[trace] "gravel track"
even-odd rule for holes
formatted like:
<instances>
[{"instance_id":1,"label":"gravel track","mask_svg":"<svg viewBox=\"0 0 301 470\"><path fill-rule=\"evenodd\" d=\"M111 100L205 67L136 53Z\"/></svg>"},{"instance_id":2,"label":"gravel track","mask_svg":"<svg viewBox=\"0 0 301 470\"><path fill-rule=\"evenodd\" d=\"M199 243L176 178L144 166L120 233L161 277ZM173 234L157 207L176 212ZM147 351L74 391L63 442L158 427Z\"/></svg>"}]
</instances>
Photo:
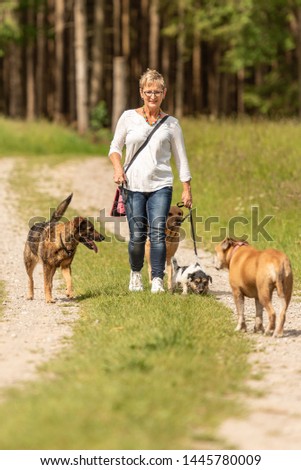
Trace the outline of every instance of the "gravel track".
<instances>
[{"instance_id":1,"label":"gravel track","mask_svg":"<svg viewBox=\"0 0 301 470\"><path fill-rule=\"evenodd\" d=\"M72 335L72 323L77 319L77 309L75 303L66 301L60 283L60 279L56 278L54 288L58 298L57 303L51 306L44 303L41 269L36 271L36 301L25 301L26 278L23 262L23 249L27 228L20 230L14 196L8 182L9 177L18 160L9 158L0 160L1 169L0 186L0 208L3 222L0 237L2 249L2 267L1 279L5 282L7 294L0 330L0 387L15 386L38 377L38 367L61 350L68 343L67 339ZM252 301L247 301L246 310L248 329L247 335L254 341L254 351L250 356L253 372L263 374L263 378L249 383L257 395L237 397L246 406L246 415L241 419L230 419L223 423L219 430L219 434L232 448L253 450L280 449L284 450L301 449L301 388L299 382L301 377L300 354L301 330L300 301L296 292L288 311L284 337L279 339L251 334L254 317L254 306ZM48 176L42 180L36 175L37 189L42 193L48 195L52 202L56 197L58 203L71 192L75 193L72 202L81 215L98 217L100 209L105 208L108 214L112 200L115 186L112 180L112 169L110 163L104 158L90 158L82 161L73 161L61 164L52 169L45 166L38 171ZM213 267L212 256L198 248L198 252L205 271L213 277L211 292L222 302L234 311L234 305L228 281L228 273L224 271L216 271ZM186 248L184 241L180 246L177 256L179 263L188 263L194 260L193 250ZM122 236L127 237L126 223L121 223L118 230ZM111 223L106 223L106 233L117 228Z\"/></svg>"}]
</instances>

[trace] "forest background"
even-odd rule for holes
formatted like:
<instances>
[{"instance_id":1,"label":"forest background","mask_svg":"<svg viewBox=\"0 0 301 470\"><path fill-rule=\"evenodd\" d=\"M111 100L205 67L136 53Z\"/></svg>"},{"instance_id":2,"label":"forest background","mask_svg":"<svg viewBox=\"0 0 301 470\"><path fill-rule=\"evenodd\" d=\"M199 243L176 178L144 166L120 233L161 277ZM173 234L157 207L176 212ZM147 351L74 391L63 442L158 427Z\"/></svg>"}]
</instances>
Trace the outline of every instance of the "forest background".
<instances>
[{"instance_id":1,"label":"forest background","mask_svg":"<svg viewBox=\"0 0 301 470\"><path fill-rule=\"evenodd\" d=\"M45 335L44 316L54 317L42 299L35 308L25 307L23 293L23 268L20 262L21 225L27 226L29 217L46 212L70 186L77 198L74 210L100 207L100 195L112 198L105 189L113 177L98 173L109 162L90 155L107 155L111 132L120 113L127 108L140 106L138 79L148 66L164 73L169 88L163 109L180 119L193 175L194 205L206 221L218 216L217 232L234 219L251 221L241 229L252 235L253 225L249 207L260 207L260 222L266 215L273 215L269 228L274 247L287 253L293 264L296 299L300 297L300 196L301 38L301 0L37 0L0 0L0 150L1 160L2 188L10 188L1 199L9 234L3 229L3 245L9 252L3 259L7 282L0 281L0 301L3 325L2 358L15 360L18 381L28 369L19 366L19 357L26 358L18 345L24 344L38 361L51 331ZM148 290L130 299L128 293L128 264L124 243L102 243L100 257L90 256L85 249L76 256L74 271L80 317L73 329L72 345L41 367L41 379L20 390L11 390L0 407L0 449L146 449L229 448L230 443L240 449L237 421L224 439L219 433L220 423L246 412L250 397L257 413L263 410L259 426L250 418L251 434L263 446L270 447L262 437L276 438L276 449L292 446L291 435L295 433L296 449L300 443L299 392L296 382L301 378L297 359L300 348L299 304L291 305L284 339L270 344L269 338L256 338L258 357L250 356L254 336L237 335L234 331L232 312L211 296L168 296L161 298L151 295ZM212 233L201 225L202 247L209 251ZM215 292L232 299L228 286L217 278ZM255 395L268 398L260 406L246 384L250 378L255 382ZM39 335L32 331L38 317L42 321ZM266 239L255 240L259 248L267 247ZM181 193L180 182L175 181L175 197ZM64 324L70 307L63 302ZM30 342L24 342L24 336L30 331ZM15 239L10 237L16 222ZM94 131L107 126L103 134ZM61 332L61 320L54 320ZM11 352L13 342L16 349L15 357Z\"/></svg>"},{"instance_id":2,"label":"forest background","mask_svg":"<svg viewBox=\"0 0 301 470\"><path fill-rule=\"evenodd\" d=\"M135 107L139 104L138 79L147 67L159 69L167 80L168 92L164 107L166 111L178 117L208 115L212 117L252 115L274 117L301 117L301 0L187 0L0 0L0 114L8 117L32 120L42 118L75 126L80 133L85 133L89 127L95 129L105 126L114 126L121 112L127 107Z\"/></svg>"}]
</instances>

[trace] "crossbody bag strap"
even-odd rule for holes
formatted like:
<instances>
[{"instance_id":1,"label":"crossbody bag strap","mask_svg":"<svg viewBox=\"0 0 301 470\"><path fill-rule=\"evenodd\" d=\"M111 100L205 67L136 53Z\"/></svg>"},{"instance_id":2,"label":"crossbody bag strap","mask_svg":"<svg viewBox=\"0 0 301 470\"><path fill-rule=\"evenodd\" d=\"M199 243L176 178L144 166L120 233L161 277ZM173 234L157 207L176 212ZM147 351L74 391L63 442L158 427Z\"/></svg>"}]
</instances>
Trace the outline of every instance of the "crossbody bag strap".
<instances>
[{"instance_id":1,"label":"crossbody bag strap","mask_svg":"<svg viewBox=\"0 0 301 470\"><path fill-rule=\"evenodd\" d=\"M153 135L158 129L167 119L169 116L170 115L166 115L160 120L149 134L145 141L136 152L127 166L124 171L126 173L129 169L132 164L137 157L140 152L144 149L150 140Z\"/></svg>"}]
</instances>

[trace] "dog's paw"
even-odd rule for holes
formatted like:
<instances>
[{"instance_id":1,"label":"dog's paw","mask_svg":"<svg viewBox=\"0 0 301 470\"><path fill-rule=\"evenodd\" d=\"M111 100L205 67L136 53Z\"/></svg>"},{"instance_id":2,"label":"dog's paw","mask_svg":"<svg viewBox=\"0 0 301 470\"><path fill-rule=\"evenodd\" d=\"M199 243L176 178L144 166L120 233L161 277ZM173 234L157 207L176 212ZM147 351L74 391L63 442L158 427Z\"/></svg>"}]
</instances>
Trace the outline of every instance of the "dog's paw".
<instances>
[{"instance_id":1,"label":"dog's paw","mask_svg":"<svg viewBox=\"0 0 301 470\"><path fill-rule=\"evenodd\" d=\"M269 329L271 328L266 328L264 332L264 335L267 336L272 336L274 332L274 330Z\"/></svg>"},{"instance_id":2,"label":"dog's paw","mask_svg":"<svg viewBox=\"0 0 301 470\"><path fill-rule=\"evenodd\" d=\"M236 326L235 331L242 331L246 332L247 330L247 328L246 323L241 323L240 325L240 323Z\"/></svg>"},{"instance_id":3,"label":"dog's paw","mask_svg":"<svg viewBox=\"0 0 301 470\"><path fill-rule=\"evenodd\" d=\"M52 304L56 302L55 300L51 298L52 299L46 299L46 303L48 304Z\"/></svg>"},{"instance_id":4,"label":"dog's paw","mask_svg":"<svg viewBox=\"0 0 301 470\"><path fill-rule=\"evenodd\" d=\"M283 336L283 332L284 331L280 332L275 331L273 335L273 338L282 338Z\"/></svg>"},{"instance_id":5,"label":"dog's paw","mask_svg":"<svg viewBox=\"0 0 301 470\"><path fill-rule=\"evenodd\" d=\"M260 326L255 325L253 331L255 333L264 333L264 329L263 325L258 325Z\"/></svg>"}]
</instances>

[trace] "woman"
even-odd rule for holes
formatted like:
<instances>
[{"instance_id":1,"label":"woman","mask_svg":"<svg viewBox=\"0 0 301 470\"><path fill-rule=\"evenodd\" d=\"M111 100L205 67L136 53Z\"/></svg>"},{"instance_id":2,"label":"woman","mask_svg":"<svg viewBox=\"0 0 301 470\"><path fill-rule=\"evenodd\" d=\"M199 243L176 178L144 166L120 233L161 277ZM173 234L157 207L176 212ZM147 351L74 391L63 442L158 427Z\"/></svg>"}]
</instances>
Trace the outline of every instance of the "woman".
<instances>
[{"instance_id":1,"label":"woman","mask_svg":"<svg viewBox=\"0 0 301 470\"><path fill-rule=\"evenodd\" d=\"M137 150L144 142L154 126L166 115L161 108L167 89L162 75L155 70L148 69L139 80L140 95L144 103L142 107L125 111L118 121L113 139L111 143L109 155L114 168L114 180L118 185L125 184L127 189L126 213L129 226L130 238L128 250L131 269L129 291L143 291L141 271L144 261L145 241L149 235L151 248L150 252L152 271L152 293L164 292L163 281L166 257L165 232L166 221L172 198L173 175L170 164L171 153L174 156L180 179L183 185L182 200L186 207L190 208L192 204L192 199L190 182L191 176L186 154L182 131L178 122L174 117L170 116L153 135L147 145L139 154L126 174L121 162L123 146L126 145L125 169Z\"/></svg>"}]
</instances>

